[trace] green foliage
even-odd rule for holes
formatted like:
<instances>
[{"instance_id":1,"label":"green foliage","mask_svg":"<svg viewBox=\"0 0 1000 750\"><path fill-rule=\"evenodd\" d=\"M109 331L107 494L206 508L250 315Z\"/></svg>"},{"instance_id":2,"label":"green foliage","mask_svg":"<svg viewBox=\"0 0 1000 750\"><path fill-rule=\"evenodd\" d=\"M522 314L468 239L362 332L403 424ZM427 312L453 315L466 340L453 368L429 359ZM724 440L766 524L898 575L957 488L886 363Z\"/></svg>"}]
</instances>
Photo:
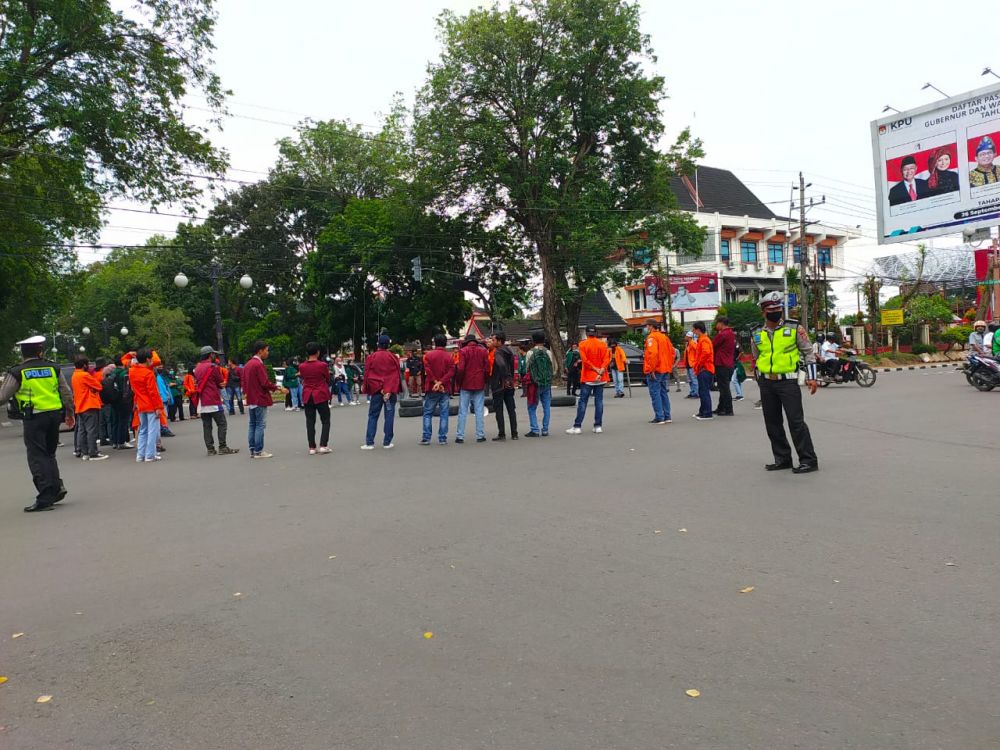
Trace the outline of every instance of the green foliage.
<instances>
[{"instance_id":1,"label":"green foliage","mask_svg":"<svg viewBox=\"0 0 1000 750\"><path fill-rule=\"evenodd\" d=\"M918 343L912 345L911 353L915 355L925 354L934 354L938 352L937 347L931 344L926 344Z\"/></svg>"},{"instance_id":2,"label":"green foliage","mask_svg":"<svg viewBox=\"0 0 1000 750\"><path fill-rule=\"evenodd\" d=\"M236 356L243 362L253 356L252 343L258 339L262 339L269 344L269 360L277 362L290 358L300 353L304 347L296 347L292 337L288 334L279 312L271 311L262 318L246 328L238 335Z\"/></svg>"},{"instance_id":3,"label":"green foliage","mask_svg":"<svg viewBox=\"0 0 1000 750\"><path fill-rule=\"evenodd\" d=\"M170 366L183 362L194 360L198 350L191 338L193 331L184 312L178 308L168 308L155 301L146 303L145 309L135 315L134 322L135 330L134 343L156 348L163 362Z\"/></svg>"},{"instance_id":4,"label":"green foliage","mask_svg":"<svg viewBox=\"0 0 1000 750\"><path fill-rule=\"evenodd\" d=\"M964 345L968 343L969 336L973 330L972 325L956 325L948 328L936 336L937 340L944 343Z\"/></svg>"},{"instance_id":5,"label":"green foliage","mask_svg":"<svg viewBox=\"0 0 1000 750\"><path fill-rule=\"evenodd\" d=\"M763 323L764 319L759 304L751 301L729 302L719 308L719 314L728 316L729 324L737 333L745 333L755 326Z\"/></svg>"},{"instance_id":6,"label":"green foliage","mask_svg":"<svg viewBox=\"0 0 1000 750\"><path fill-rule=\"evenodd\" d=\"M935 324L950 323L954 316L950 306L944 298L936 295L932 296L917 296L912 298L907 307L906 313L907 321L916 324Z\"/></svg>"}]
</instances>

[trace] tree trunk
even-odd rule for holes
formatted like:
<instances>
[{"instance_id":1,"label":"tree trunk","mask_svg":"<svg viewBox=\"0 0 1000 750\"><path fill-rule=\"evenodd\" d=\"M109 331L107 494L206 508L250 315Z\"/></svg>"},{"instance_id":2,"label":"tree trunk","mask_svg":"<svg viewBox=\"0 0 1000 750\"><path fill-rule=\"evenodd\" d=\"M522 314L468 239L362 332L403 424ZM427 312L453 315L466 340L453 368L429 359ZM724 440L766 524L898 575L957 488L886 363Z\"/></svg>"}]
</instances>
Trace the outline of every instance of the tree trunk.
<instances>
[{"instance_id":1,"label":"tree trunk","mask_svg":"<svg viewBox=\"0 0 1000 750\"><path fill-rule=\"evenodd\" d=\"M543 328L551 350L555 356L558 375L563 375L566 348L562 340L559 323L559 316L561 301L557 293L558 275L552 259L539 243L539 257L542 274L543 292L542 320Z\"/></svg>"}]
</instances>

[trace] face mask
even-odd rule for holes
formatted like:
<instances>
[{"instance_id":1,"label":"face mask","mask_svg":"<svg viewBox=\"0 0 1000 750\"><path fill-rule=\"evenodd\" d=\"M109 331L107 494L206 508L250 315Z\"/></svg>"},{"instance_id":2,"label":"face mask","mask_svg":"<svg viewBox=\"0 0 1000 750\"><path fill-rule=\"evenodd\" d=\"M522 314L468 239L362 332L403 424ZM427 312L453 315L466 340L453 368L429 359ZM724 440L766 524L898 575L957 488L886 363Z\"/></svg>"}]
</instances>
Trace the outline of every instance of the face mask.
<instances>
[{"instance_id":1,"label":"face mask","mask_svg":"<svg viewBox=\"0 0 1000 750\"><path fill-rule=\"evenodd\" d=\"M771 322L779 322L782 320L783 314L781 311L775 311L766 313L766 319Z\"/></svg>"}]
</instances>

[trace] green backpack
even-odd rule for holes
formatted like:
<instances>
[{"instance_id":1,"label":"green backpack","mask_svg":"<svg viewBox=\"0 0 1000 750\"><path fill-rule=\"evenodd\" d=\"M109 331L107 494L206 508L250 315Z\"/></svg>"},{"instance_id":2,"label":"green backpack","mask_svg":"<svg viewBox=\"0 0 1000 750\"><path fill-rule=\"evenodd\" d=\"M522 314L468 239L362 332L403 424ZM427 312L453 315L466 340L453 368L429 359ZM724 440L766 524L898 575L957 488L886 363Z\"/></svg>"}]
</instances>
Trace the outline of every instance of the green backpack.
<instances>
[{"instance_id":1,"label":"green backpack","mask_svg":"<svg viewBox=\"0 0 1000 750\"><path fill-rule=\"evenodd\" d=\"M533 349L533 351L528 362L528 372L533 382L540 387L547 387L552 385L553 377L553 372L551 359L546 349Z\"/></svg>"}]
</instances>

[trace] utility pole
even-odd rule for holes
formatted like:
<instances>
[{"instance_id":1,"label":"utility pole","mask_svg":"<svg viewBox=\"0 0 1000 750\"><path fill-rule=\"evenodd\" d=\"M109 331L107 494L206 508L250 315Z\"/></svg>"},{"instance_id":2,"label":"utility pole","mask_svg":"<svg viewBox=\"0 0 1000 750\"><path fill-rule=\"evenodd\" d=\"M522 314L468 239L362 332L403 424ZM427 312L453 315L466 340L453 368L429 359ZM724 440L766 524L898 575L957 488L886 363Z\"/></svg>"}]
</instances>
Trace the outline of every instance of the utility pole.
<instances>
[{"instance_id":1,"label":"utility pole","mask_svg":"<svg viewBox=\"0 0 1000 750\"><path fill-rule=\"evenodd\" d=\"M800 265L802 300L800 306L802 317L801 324L808 333L809 327L809 301L807 273L808 269L808 246L806 241L805 198L805 180L801 171L799 177L799 209L800 231Z\"/></svg>"}]
</instances>

